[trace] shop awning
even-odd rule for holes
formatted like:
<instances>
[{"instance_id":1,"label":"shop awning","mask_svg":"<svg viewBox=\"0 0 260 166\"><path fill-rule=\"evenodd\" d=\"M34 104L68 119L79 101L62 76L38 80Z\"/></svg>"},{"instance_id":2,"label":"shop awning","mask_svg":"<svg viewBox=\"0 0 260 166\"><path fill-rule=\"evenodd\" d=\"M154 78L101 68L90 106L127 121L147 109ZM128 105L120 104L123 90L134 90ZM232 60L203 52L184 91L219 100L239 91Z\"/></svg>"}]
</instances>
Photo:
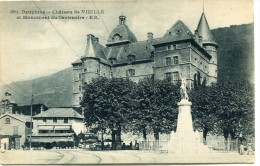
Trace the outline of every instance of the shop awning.
<instances>
[{"instance_id":1,"label":"shop awning","mask_svg":"<svg viewBox=\"0 0 260 166\"><path fill-rule=\"evenodd\" d=\"M53 130L54 128L54 126L40 126L39 125L38 130Z\"/></svg>"},{"instance_id":2,"label":"shop awning","mask_svg":"<svg viewBox=\"0 0 260 166\"><path fill-rule=\"evenodd\" d=\"M69 126L55 126L54 130L70 130L71 127Z\"/></svg>"}]
</instances>

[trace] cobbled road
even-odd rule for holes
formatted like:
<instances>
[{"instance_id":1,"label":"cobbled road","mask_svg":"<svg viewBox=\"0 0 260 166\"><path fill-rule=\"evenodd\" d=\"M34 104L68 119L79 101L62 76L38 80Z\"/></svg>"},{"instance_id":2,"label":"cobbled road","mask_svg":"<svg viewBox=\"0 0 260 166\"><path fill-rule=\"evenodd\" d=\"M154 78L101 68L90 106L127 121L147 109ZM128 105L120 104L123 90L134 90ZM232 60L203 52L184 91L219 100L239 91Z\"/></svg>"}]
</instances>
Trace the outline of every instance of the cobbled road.
<instances>
[{"instance_id":1,"label":"cobbled road","mask_svg":"<svg viewBox=\"0 0 260 166\"><path fill-rule=\"evenodd\" d=\"M178 155L163 153L159 153L143 151L89 151L81 149L54 149L50 150L25 150L27 151L19 150L15 150L0 152L0 164L64 164L125 164L129 163L136 164L152 164L187 163L254 163L255 157L254 155L240 155L237 153L210 153L187 155Z\"/></svg>"}]
</instances>

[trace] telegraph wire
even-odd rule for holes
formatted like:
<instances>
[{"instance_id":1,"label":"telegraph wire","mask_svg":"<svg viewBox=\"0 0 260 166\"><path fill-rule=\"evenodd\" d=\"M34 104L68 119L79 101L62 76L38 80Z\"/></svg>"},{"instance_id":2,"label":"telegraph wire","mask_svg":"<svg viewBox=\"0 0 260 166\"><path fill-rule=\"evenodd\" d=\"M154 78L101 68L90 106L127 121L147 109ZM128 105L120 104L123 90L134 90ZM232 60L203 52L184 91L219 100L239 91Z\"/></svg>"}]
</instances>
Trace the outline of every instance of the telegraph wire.
<instances>
[{"instance_id":1,"label":"telegraph wire","mask_svg":"<svg viewBox=\"0 0 260 166\"><path fill-rule=\"evenodd\" d=\"M11 79L5 75L4 76L11 81L13 82L9 84L14 84L16 87L25 92L29 94L31 94L31 92L29 92L23 88L19 85L17 84Z\"/></svg>"},{"instance_id":2,"label":"telegraph wire","mask_svg":"<svg viewBox=\"0 0 260 166\"><path fill-rule=\"evenodd\" d=\"M101 15L98 13L99 17L100 17L102 22L105 27L108 34L109 34L109 31ZM97 10L98 10L95 4L94 0L92 0L93 4L96 9ZM106 35L106 34L105 33L105 35Z\"/></svg>"},{"instance_id":3,"label":"telegraph wire","mask_svg":"<svg viewBox=\"0 0 260 166\"><path fill-rule=\"evenodd\" d=\"M17 91L13 88L7 84L2 80L0 80L3 84L4 82L5 87L6 86L13 91L21 96L26 97L27 98L31 96L26 96L21 93Z\"/></svg>"},{"instance_id":4,"label":"telegraph wire","mask_svg":"<svg viewBox=\"0 0 260 166\"><path fill-rule=\"evenodd\" d=\"M48 19L47 20L52 26L59 35L65 42L76 56L79 58L80 58L80 57L70 45L65 38L64 36L63 38L63 36L52 22ZM40 7L34 2L36 1L33 1L34 5L41 11L42 11ZM41 13L46 17L47 17L43 12Z\"/></svg>"}]
</instances>

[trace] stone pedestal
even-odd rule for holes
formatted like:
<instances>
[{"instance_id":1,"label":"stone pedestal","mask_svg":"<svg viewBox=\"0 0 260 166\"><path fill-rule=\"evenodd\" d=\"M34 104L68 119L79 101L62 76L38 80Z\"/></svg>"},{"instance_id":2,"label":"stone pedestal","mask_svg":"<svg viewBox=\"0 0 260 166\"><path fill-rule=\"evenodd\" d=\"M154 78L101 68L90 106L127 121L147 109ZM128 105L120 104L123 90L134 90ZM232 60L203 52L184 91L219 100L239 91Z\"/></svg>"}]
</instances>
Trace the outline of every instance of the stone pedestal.
<instances>
[{"instance_id":1,"label":"stone pedestal","mask_svg":"<svg viewBox=\"0 0 260 166\"><path fill-rule=\"evenodd\" d=\"M208 148L201 143L200 144L199 134L198 132L194 132L193 128L191 112L191 105L193 104L186 99L182 99L178 104L179 108L177 125L177 129L175 133L173 132L171 133L168 147L168 151L169 153L182 154L193 154L208 151Z\"/></svg>"}]
</instances>

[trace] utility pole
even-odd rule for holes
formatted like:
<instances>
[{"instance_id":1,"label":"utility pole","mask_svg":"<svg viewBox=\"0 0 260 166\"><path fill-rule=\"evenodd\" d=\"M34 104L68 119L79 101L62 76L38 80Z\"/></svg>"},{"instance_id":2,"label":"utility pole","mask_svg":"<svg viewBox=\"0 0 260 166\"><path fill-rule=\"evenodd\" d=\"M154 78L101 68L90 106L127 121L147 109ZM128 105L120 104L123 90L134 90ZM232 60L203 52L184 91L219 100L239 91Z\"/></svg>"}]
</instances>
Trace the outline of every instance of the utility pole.
<instances>
[{"instance_id":1,"label":"utility pole","mask_svg":"<svg viewBox=\"0 0 260 166\"><path fill-rule=\"evenodd\" d=\"M33 105L33 80L32 82L32 88L31 101L31 106L30 119L30 130L29 141L30 139L29 144L29 148L31 151L31 143L32 129L32 119Z\"/></svg>"}]
</instances>

